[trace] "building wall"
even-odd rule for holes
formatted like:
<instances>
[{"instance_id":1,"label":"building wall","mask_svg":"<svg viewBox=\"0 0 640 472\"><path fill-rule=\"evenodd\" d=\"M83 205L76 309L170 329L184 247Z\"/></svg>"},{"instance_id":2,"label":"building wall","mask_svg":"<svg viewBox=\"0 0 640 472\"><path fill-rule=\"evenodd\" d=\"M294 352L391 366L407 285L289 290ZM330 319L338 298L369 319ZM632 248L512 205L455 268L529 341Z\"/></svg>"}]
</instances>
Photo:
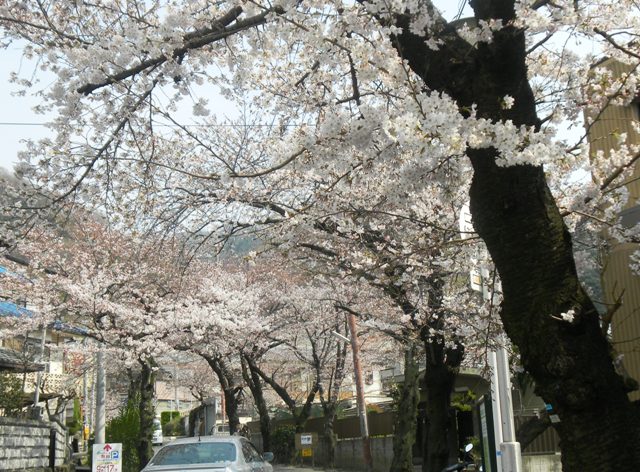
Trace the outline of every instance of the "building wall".
<instances>
[{"instance_id":1,"label":"building wall","mask_svg":"<svg viewBox=\"0 0 640 472\"><path fill-rule=\"evenodd\" d=\"M0 471L29 471L36 472L49 470L51 433L52 429L56 432L55 451L55 467L61 467L65 464L66 444L66 434L64 429L55 422L51 423L35 420L28 420L5 417L0 417Z\"/></svg>"},{"instance_id":2,"label":"building wall","mask_svg":"<svg viewBox=\"0 0 640 472\"><path fill-rule=\"evenodd\" d=\"M562 472L561 459L559 454L553 455L522 455L522 462L523 472Z\"/></svg>"},{"instance_id":3,"label":"building wall","mask_svg":"<svg viewBox=\"0 0 640 472\"><path fill-rule=\"evenodd\" d=\"M603 257L602 286L606 305L610 307L622 298L622 306L614 313L612 325L612 338L615 351L623 356L623 365L631 377L640 382L640 278L631 272L629 267L631 254L640 249L640 245L619 244L615 241L609 241L610 247ZM633 129L632 122L640 119L640 106L635 102L627 106L608 106L595 121L589 130L590 151L593 160L598 158L598 152L602 153L605 159L610 156L609 150L619 147L618 136L626 132L628 143L640 143L640 137ZM631 227L640 221L640 207L638 203L640 196L640 165L635 164L632 178L626 184L629 194L629 199L621 216L623 225ZM629 67L618 62L606 59L597 67L608 67L616 77L629 71ZM629 395L632 400L640 400L640 392L633 392Z\"/></svg>"},{"instance_id":4,"label":"building wall","mask_svg":"<svg viewBox=\"0 0 640 472\"><path fill-rule=\"evenodd\" d=\"M627 133L627 143L640 143L640 137L633 129L632 122L640 119L638 103L634 103L628 106L607 106L599 116L593 117L594 121L589 130L590 153L594 158L598 151L602 151L605 158L610 156L609 151L619 147L618 138L622 133ZM635 201L640 197L640 166L635 166L632 179L627 185L630 195L630 202L627 207L635 205ZM619 76L630 71L630 67L616 61L606 60L595 67L605 67L611 70L614 76Z\"/></svg>"},{"instance_id":5,"label":"building wall","mask_svg":"<svg viewBox=\"0 0 640 472\"><path fill-rule=\"evenodd\" d=\"M603 287L607 304L613 304L622 295L623 303L613 316L612 322L613 346L617 354L622 355L624 367L634 379L640 380L640 318L640 277L632 272L629 265L631 255L640 249L640 245L630 244L612 246L607 258L603 273ZM632 400L640 400L640 392L635 391L629 395Z\"/></svg>"}]
</instances>

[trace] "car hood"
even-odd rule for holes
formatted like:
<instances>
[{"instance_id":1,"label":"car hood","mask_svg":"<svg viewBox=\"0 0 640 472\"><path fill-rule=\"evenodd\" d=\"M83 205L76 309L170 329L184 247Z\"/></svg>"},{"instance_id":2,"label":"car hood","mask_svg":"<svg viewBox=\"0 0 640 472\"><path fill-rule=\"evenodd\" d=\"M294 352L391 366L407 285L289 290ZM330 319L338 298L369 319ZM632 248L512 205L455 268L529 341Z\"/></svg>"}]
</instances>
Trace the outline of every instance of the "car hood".
<instances>
[{"instance_id":1,"label":"car hood","mask_svg":"<svg viewBox=\"0 0 640 472\"><path fill-rule=\"evenodd\" d=\"M224 465L198 464L190 464L188 465L168 465L148 466L141 471L144 472L232 472L237 469L231 467L227 467Z\"/></svg>"}]
</instances>

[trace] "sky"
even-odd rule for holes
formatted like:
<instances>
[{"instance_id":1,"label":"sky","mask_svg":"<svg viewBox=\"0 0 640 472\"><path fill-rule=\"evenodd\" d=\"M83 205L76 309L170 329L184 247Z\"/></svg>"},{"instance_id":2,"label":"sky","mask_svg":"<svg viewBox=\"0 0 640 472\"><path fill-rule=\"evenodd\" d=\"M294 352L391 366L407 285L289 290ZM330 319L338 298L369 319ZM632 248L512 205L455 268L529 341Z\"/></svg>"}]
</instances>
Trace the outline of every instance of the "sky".
<instances>
[{"instance_id":1,"label":"sky","mask_svg":"<svg viewBox=\"0 0 640 472\"><path fill-rule=\"evenodd\" d=\"M24 140L31 139L35 140L45 137L51 133L45 125L50 117L36 114L33 109L39 102L38 98L33 96L16 96L17 87L9 81L10 72L21 72L21 76L29 76L34 70L35 64L23 60L20 45L12 44L6 49L0 49L0 166L10 171L17 160L18 152L24 149ZM445 18L451 18L457 14L462 0L437 0L433 2L443 11ZM46 87L46 80L52 80L52 76L41 76L41 82L39 87L35 87L36 90Z\"/></svg>"},{"instance_id":2,"label":"sky","mask_svg":"<svg viewBox=\"0 0 640 472\"><path fill-rule=\"evenodd\" d=\"M5 50L0 49L0 143L0 166L10 170L17 159L17 154L23 147L21 141L25 139L36 139L45 137L48 131L43 124L47 121L46 117L35 114L32 109L38 102L38 98L29 96L21 97L15 96L17 87L9 82L9 75L11 71L31 71L33 66L22 61L21 47L11 45Z\"/></svg>"}]
</instances>

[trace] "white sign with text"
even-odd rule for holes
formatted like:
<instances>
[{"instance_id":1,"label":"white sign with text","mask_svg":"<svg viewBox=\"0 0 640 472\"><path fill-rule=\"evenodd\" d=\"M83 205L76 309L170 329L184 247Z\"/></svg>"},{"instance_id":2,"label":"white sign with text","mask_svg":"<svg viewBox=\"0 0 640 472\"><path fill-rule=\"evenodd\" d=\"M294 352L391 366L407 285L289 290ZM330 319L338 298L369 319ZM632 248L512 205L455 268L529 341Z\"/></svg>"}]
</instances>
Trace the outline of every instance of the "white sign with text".
<instances>
[{"instance_id":1,"label":"white sign with text","mask_svg":"<svg viewBox=\"0 0 640 472\"><path fill-rule=\"evenodd\" d=\"M122 472L122 443L107 443L105 444L94 444L93 449L92 472Z\"/></svg>"}]
</instances>

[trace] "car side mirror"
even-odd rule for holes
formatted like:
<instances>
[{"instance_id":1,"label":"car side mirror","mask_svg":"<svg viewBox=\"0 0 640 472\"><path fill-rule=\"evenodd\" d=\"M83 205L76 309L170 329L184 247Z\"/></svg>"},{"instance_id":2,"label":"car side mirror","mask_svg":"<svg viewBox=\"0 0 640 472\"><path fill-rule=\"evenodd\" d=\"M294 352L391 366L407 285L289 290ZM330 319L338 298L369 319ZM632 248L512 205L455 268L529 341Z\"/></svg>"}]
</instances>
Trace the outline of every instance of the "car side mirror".
<instances>
[{"instance_id":1,"label":"car side mirror","mask_svg":"<svg viewBox=\"0 0 640 472\"><path fill-rule=\"evenodd\" d=\"M273 452L264 452L262 455L262 457L265 461L270 462L272 462L274 458L274 456Z\"/></svg>"}]
</instances>

